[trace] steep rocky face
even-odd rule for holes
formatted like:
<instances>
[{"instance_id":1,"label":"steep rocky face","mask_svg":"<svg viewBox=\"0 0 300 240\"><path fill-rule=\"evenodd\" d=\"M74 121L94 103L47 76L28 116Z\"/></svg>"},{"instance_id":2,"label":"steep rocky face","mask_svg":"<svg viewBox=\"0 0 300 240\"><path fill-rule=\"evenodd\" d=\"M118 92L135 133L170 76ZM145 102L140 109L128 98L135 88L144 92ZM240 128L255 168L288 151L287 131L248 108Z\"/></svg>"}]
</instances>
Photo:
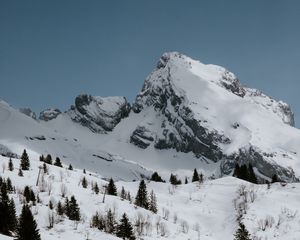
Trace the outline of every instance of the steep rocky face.
<instances>
[{"instance_id":1,"label":"steep rocky face","mask_svg":"<svg viewBox=\"0 0 300 240\"><path fill-rule=\"evenodd\" d=\"M72 106L68 113L72 120L79 123L84 126L88 127L91 131L100 133L104 133L107 131L112 131L115 126L124 118L128 116L131 108L125 97L96 97L84 94L76 97L74 106Z\"/></svg>"},{"instance_id":2,"label":"steep rocky face","mask_svg":"<svg viewBox=\"0 0 300 240\"><path fill-rule=\"evenodd\" d=\"M34 112L29 108L20 108L19 111L24 114L34 119L35 121L36 119L36 113Z\"/></svg>"},{"instance_id":3,"label":"steep rocky face","mask_svg":"<svg viewBox=\"0 0 300 240\"><path fill-rule=\"evenodd\" d=\"M141 148L146 148L151 145L158 149L166 149L173 148L181 152L193 152L196 157L209 159L215 162L221 161L221 172L228 175L233 169L236 163L251 163L263 176L270 177L276 173L282 179L288 181L296 180L293 170L288 167L284 167L277 163L280 154L276 154L277 149L272 149L275 153L270 154L269 137L264 133L273 131L270 126L276 123L290 131L290 126L294 126L293 114L289 106L285 103L276 101L256 90L243 87L235 75L222 67L203 64L181 54L177 53L166 53L160 59L155 69L146 80L141 91L132 107L134 113L145 114L152 108L156 112L158 124L145 120L140 123L132 133L129 141ZM287 156L292 152L287 151ZM282 151L278 147L278 152Z\"/></svg>"},{"instance_id":4,"label":"steep rocky face","mask_svg":"<svg viewBox=\"0 0 300 240\"><path fill-rule=\"evenodd\" d=\"M56 118L57 116L61 114L61 111L59 109L53 108L49 108L45 110L44 110L41 112L40 113L39 119L43 121L49 121Z\"/></svg>"}]
</instances>

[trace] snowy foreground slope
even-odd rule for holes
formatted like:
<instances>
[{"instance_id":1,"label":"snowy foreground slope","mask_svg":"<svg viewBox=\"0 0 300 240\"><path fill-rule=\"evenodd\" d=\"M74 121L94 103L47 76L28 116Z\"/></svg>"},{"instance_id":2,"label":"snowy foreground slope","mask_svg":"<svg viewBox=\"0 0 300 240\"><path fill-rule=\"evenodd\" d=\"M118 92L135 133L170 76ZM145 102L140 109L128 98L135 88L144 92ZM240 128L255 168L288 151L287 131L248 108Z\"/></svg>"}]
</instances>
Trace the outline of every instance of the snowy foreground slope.
<instances>
[{"instance_id":1,"label":"snowy foreground slope","mask_svg":"<svg viewBox=\"0 0 300 240\"><path fill-rule=\"evenodd\" d=\"M66 239L89 239L93 240L100 239L118 239L118 238L90 227L90 219L97 211L104 215L109 208L114 209L118 218L125 212L129 215L130 221L134 223L138 215L143 216L148 226L138 239L176 239L231 240L238 226L236 220L238 209L242 209L243 213L242 220L251 234L253 239L272 239L295 240L300 238L300 217L299 213L300 185L296 183L290 183L286 185L273 184L269 187L265 185L255 185L230 177L226 177L215 180L205 180L203 184L195 183L186 184L175 187L167 183L146 182L149 193L153 189L157 197L158 213L154 214L149 211L136 207L128 201L116 196L106 196L105 203L102 203L103 195L103 186L108 183L98 175L91 172L84 174L81 169L70 170L49 165L49 174L45 175L45 180L48 187L47 192L40 192L40 185L36 186L36 182L38 174L38 167L41 163L34 156L30 155L31 167L29 171L24 171L24 177L18 176L18 167L11 172L6 169L1 172L1 177L9 177L16 188L17 194L10 194L16 203L17 213L20 214L22 197L18 193L27 185L31 187L35 193L39 195L41 202L31 208L38 225L43 240ZM55 208L58 201L65 202L61 195L61 185L66 185L66 197L74 195L79 203L82 219L77 225L66 218L57 216L55 210L51 212L55 214L55 223L53 228L49 229L48 214L52 211L48 207L49 199L53 202ZM119 192L123 185L126 191L130 191L132 198L136 194L139 182L128 182L120 181L116 183ZM97 196L91 189L91 182L97 182L100 187L100 192ZM84 189L80 184L84 175L88 181L88 188ZM0 165L8 164L8 158L0 156ZM14 165L19 166L19 159L13 159ZM0 235L1 240L14 239Z\"/></svg>"}]
</instances>

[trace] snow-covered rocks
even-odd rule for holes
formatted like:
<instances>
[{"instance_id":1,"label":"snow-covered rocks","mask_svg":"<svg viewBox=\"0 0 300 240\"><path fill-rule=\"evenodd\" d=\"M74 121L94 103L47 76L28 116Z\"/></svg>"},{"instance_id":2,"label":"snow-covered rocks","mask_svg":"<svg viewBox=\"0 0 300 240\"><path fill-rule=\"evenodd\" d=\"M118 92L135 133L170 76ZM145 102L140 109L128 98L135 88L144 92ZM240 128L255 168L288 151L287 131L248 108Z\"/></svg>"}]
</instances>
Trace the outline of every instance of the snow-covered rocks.
<instances>
[{"instance_id":1,"label":"snow-covered rocks","mask_svg":"<svg viewBox=\"0 0 300 240\"><path fill-rule=\"evenodd\" d=\"M127 117L130 111L130 105L127 101L125 97L106 97L92 96L84 94L76 97L75 102L75 106L72 106L68 113L73 121L80 123L82 125L87 127L94 132L102 132L111 131L121 120L123 118Z\"/></svg>"},{"instance_id":2,"label":"snow-covered rocks","mask_svg":"<svg viewBox=\"0 0 300 240\"><path fill-rule=\"evenodd\" d=\"M40 113L39 119L45 121L49 121L56 118L57 116L61 114L61 111L59 109L55 108L49 108L45 110L44 110L41 112Z\"/></svg>"}]
</instances>

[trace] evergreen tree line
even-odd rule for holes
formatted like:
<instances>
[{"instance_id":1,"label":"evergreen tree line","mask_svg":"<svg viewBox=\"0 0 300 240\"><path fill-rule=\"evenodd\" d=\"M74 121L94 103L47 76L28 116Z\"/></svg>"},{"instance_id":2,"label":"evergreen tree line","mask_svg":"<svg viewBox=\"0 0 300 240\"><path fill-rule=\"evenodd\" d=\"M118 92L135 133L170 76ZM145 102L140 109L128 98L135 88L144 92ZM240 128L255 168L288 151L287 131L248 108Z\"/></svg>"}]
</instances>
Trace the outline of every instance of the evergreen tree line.
<instances>
[{"instance_id":1,"label":"evergreen tree line","mask_svg":"<svg viewBox=\"0 0 300 240\"><path fill-rule=\"evenodd\" d=\"M34 218L28 205L24 204L19 218L17 220L14 200L7 195L9 194L13 188L11 183L8 184L9 177L6 181L0 178L0 233L6 235L11 236L15 236L17 240L40 240L39 228L37 228L37 224ZM31 192L25 187L24 192L24 196ZM9 184L12 186L10 188Z\"/></svg>"},{"instance_id":2,"label":"evergreen tree line","mask_svg":"<svg viewBox=\"0 0 300 240\"><path fill-rule=\"evenodd\" d=\"M241 165L237 164L236 163L234 171L233 176L244 180L247 181L257 184L258 182L252 166L251 164L246 165L246 164Z\"/></svg>"},{"instance_id":3,"label":"evergreen tree line","mask_svg":"<svg viewBox=\"0 0 300 240\"><path fill-rule=\"evenodd\" d=\"M127 213L124 213L118 223L116 220L115 214L110 208L105 215L102 215L98 212L92 217L91 226L107 233L116 235L118 237L123 239L134 240L136 239L134 234L132 225L126 214Z\"/></svg>"},{"instance_id":4,"label":"evergreen tree line","mask_svg":"<svg viewBox=\"0 0 300 240\"><path fill-rule=\"evenodd\" d=\"M194 169L193 175L192 178L192 182L203 182L204 178L203 174L202 173L198 174L197 169ZM182 182L181 180L177 178L177 176L171 173L169 180L169 182L173 185L178 185L182 184ZM151 181L160 182L165 182L157 172L154 172L151 177L150 179ZM188 178L186 176L185 178L185 184L189 183L188 182Z\"/></svg>"},{"instance_id":5,"label":"evergreen tree line","mask_svg":"<svg viewBox=\"0 0 300 240\"><path fill-rule=\"evenodd\" d=\"M54 164L52 165L56 166L61 167L63 167L62 164L62 163L59 157L55 157L57 158L55 160L53 164L52 158L53 157L49 154L48 153L46 157L43 156L45 155L41 155L40 157L40 161L50 165Z\"/></svg>"}]
</instances>

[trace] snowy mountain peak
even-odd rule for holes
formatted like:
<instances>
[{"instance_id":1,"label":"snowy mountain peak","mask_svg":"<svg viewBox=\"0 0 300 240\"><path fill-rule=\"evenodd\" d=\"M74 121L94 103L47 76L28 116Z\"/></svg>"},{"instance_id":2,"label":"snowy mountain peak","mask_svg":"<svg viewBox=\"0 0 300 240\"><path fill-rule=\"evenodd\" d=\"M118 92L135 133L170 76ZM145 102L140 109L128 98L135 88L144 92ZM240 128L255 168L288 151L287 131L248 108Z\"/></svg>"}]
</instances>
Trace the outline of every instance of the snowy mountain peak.
<instances>
[{"instance_id":1,"label":"snowy mountain peak","mask_svg":"<svg viewBox=\"0 0 300 240\"><path fill-rule=\"evenodd\" d=\"M215 162L222 161L221 172L229 174L237 161L251 162L264 175L270 177L279 171L283 179L294 179L294 173L288 168L275 167L276 163L275 157L269 157L268 161L265 156L275 156L274 152L282 152L282 148L277 145L274 149L275 140L278 136L285 135L284 131L296 131L298 136L298 130L290 129L287 125L294 125L293 113L288 105L280 101L276 101L257 90L244 87L235 75L222 67L214 65L207 65L176 52L164 53L154 70L145 81L144 85L133 106L133 112L146 115L149 109L154 109L157 114L140 122L129 139L132 143L142 148L146 148L152 145L158 149L168 149L173 148L181 152L193 152L195 156L211 160ZM288 150L285 145L286 156L295 151L294 147ZM262 164L262 160L266 163L272 162L272 164ZM243 159L239 159L242 151ZM288 165L286 160L285 165Z\"/></svg>"}]
</instances>

